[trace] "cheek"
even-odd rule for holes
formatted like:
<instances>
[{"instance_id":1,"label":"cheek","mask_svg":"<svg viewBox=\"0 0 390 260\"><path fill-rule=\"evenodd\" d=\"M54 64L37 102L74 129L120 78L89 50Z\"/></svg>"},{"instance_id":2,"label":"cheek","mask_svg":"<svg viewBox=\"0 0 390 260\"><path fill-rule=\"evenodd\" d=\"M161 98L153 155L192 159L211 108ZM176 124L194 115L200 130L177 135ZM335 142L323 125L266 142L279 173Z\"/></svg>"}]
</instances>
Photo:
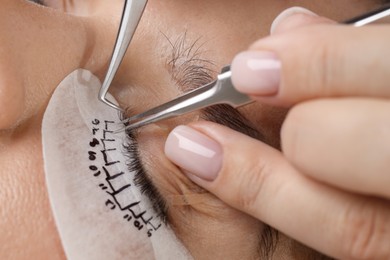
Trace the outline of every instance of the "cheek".
<instances>
[{"instance_id":1,"label":"cheek","mask_svg":"<svg viewBox=\"0 0 390 260\"><path fill-rule=\"evenodd\" d=\"M22 113L25 107L25 93L23 87L23 83L19 76L18 78L16 68L12 62L6 62L10 60L5 54L1 55L0 56L0 111L5 111L0 114L0 129L7 129L11 127L16 124ZM0 43L0 53L4 53L2 48Z\"/></svg>"}]
</instances>

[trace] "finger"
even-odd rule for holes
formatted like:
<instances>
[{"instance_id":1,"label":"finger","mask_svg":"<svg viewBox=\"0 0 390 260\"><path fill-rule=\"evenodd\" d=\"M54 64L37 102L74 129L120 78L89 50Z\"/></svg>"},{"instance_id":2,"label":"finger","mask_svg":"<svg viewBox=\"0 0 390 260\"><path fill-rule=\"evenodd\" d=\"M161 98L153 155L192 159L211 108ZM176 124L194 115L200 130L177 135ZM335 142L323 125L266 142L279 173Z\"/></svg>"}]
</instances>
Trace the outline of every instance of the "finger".
<instances>
[{"instance_id":1,"label":"finger","mask_svg":"<svg viewBox=\"0 0 390 260\"><path fill-rule=\"evenodd\" d=\"M322 24L305 26L260 40L251 47L250 51L242 53L236 56L231 65L233 83L238 90L262 101L274 105L290 106L305 100L322 97L355 96L390 97L390 90L389 86L390 78L389 68L390 64L390 26L371 26L360 28L348 26Z\"/></svg>"},{"instance_id":2,"label":"finger","mask_svg":"<svg viewBox=\"0 0 390 260\"><path fill-rule=\"evenodd\" d=\"M390 208L383 202L348 194L316 182L302 175L284 159L281 153L258 141L225 127L208 122L198 122L190 127L178 127L170 134L166 143L165 152L170 159L182 168L194 182L213 193L226 203L259 219L303 243L333 257L345 259L363 258L385 258L390 256L390 250L388 243L390 236Z\"/></svg>"},{"instance_id":3,"label":"finger","mask_svg":"<svg viewBox=\"0 0 390 260\"><path fill-rule=\"evenodd\" d=\"M335 23L335 22L325 17L321 17L307 9L300 7L292 7L287 9L278 15L273 22L271 26L271 34L276 34L285 32L302 26L315 24L326 23Z\"/></svg>"},{"instance_id":4,"label":"finger","mask_svg":"<svg viewBox=\"0 0 390 260\"><path fill-rule=\"evenodd\" d=\"M283 125L281 138L283 153L298 169L316 179L341 188L356 192L390 198L390 112L390 102L382 100L360 99L356 99L323 100L306 102L293 107L290 111Z\"/></svg>"}]
</instances>

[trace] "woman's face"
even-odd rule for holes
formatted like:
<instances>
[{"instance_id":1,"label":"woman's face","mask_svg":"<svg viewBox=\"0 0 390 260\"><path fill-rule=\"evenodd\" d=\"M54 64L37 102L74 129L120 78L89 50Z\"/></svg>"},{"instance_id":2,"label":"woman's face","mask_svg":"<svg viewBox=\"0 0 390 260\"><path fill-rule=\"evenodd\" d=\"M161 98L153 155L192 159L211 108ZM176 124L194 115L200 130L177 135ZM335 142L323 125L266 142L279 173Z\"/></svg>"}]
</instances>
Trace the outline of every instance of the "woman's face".
<instances>
[{"instance_id":1,"label":"woman's face","mask_svg":"<svg viewBox=\"0 0 390 260\"><path fill-rule=\"evenodd\" d=\"M120 18L123 1L87 0L76 0L70 1L50 0L44 1L46 8L24 0L3 0L0 4L0 108L2 112L0 116L0 202L2 206L0 222L0 242L0 258L40 258L44 255L62 258L63 252L49 206L44 179L40 129L42 117L51 95L56 87L66 75L78 68L89 69L102 80L112 51ZM336 20L342 20L368 10L378 4L374 1L344 0L317 1L303 0L299 1L215 0L180 1L176 0L150 0L124 62L110 90L122 106L128 108L128 115L137 113L166 101L210 81L224 65L229 64L236 53L246 49L253 41L268 34L273 18L284 9L293 5L299 5ZM266 243L260 243L262 235L267 229L259 222L226 206L216 198L207 194L184 177L182 173L164 157L163 144L170 129L177 125L204 119L216 121L242 131L275 147L279 147L279 129L286 111L258 104L252 104L237 111L224 107L206 110L146 127L137 132L138 148L144 170L162 198L167 202L167 207L160 208L179 237L195 258L237 258L244 259L256 257ZM276 247L275 257L295 257L299 259L312 257L307 249L281 235ZM180 198L192 205L171 205L171 198ZM184 194L199 194L204 194L192 202L193 196Z\"/></svg>"}]
</instances>

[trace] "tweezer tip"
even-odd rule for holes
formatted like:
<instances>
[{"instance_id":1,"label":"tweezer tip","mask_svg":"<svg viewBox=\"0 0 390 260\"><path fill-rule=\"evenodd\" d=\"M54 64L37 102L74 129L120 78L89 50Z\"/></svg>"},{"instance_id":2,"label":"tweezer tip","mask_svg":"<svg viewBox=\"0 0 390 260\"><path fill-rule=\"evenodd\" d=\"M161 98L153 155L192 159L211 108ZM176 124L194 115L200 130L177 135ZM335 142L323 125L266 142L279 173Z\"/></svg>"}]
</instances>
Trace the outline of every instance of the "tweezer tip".
<instances>
[{"instance_id":1,"label":"tweezer tip","mask_svg":"<svg viewBox=\"0 0 390 260\"><path fill-rule=\"evenodd\" d=\"M122 127L124 128L120 128L118 129L113 131L113 134L119 134L125 132L126 128Z\"/></svg>"},{"instance_id":2,"label":"tweezer tip","mask_svg":"<svg viewBox=\"0 0 390 260\"><path fill-rule=\"evenodd\" d=\"M121 125L121 126L115 130L114 129L113 134L118 134L126 132L129 128L130 127L122 124Z\"/></svg>"},{"instance_id":3,"label":"tweezer tip","mask_svg":"<svg viewBox=\"0 0 390 260\"><path fill-rule=\"evenodd\" d=\"M113 131L114 134L118 134L124 132L133 130L139 128L140 126L133 125L128 123L129 122L131 122L129 120L125 119L120 122L122 125L122 127L118 129Z\"/></svg>"},{"instance_id":4,"label":"tweezer tip","mask_svg":"<svg viewBox=\"0 0 390 260\"><path fill-rule=\"evenodd\" d=\"M99 95L98 98L98 99L106 105L122 113L125 111L120 107L109 100L104 96Z\"/></svg>"}]
</instances>

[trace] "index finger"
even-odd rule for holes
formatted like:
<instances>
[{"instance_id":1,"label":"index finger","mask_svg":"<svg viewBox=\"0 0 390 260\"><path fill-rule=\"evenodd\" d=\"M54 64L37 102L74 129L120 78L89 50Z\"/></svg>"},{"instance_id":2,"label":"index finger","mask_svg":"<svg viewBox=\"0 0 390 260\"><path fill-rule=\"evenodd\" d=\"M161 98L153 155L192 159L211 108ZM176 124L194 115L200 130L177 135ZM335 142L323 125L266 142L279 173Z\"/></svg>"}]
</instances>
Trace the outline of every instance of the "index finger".
<instances>
[{"instance_id":1,"label":"index finger","mask_svg":"<svg viewBox=\"0 0 390 260\"><path fill-rule=\"evenodd\" d=\"M235 86L239 91L246 93L257 99L275 105L290 106L303 101L315 98L349 96L390 97L390 89L388 85L390 78L389 68L390 64L390 25L357 28L345 25L315 24L298 28L287 32L279 33L259 41L250 47L250 51L238 54L232 63L232 79Z\"/></svg>"}]
</instances>

